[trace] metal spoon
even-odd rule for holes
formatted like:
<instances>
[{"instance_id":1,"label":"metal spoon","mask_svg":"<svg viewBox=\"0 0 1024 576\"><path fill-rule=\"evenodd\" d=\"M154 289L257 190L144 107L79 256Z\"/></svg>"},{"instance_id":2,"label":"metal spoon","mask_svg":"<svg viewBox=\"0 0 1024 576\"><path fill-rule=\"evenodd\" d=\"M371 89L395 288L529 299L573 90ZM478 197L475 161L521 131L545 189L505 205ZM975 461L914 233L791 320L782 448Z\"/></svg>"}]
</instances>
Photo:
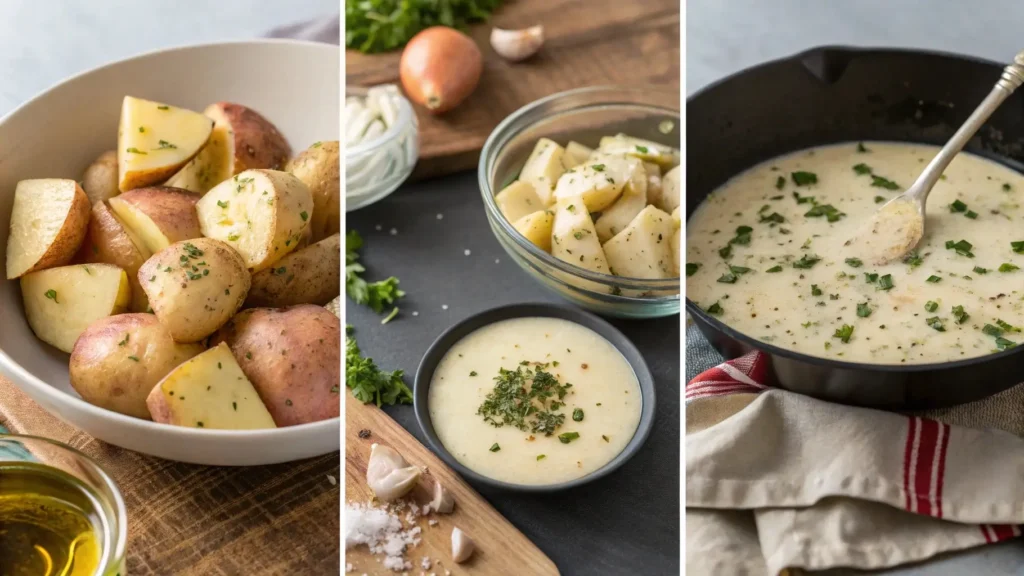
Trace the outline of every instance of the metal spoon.
<instances>
[{"instance_id":1,"label":"metal spoon","mask_svg":"<svg viewBox=\"0 0 1024 576\"><path fill-rule=\"evenodd\" d=\"M1024 50L1016 55L1013 63L1007 66L989 94L926 167L914 183L903 193L881 207L867 224L865 233L859 234L857 239L847 241L847 245L857 242L863 244L859 250L866 258L880 265L902 258L918 244L923 236L925 225L925 207L928 195L945 170L954 158L994 112L1012 93L1024 83Z\"/></svg>"}]
</instances>

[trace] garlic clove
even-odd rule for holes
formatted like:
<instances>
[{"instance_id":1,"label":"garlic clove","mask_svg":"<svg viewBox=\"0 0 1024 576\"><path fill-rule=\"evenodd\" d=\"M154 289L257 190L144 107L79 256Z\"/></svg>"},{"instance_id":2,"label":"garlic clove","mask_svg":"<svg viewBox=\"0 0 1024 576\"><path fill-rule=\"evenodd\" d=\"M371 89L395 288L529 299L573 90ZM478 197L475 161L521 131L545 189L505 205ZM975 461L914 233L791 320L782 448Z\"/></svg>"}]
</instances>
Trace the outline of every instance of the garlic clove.
<instances>
[{"instance_id":1,"label":"garlic clove","mask_svg":"<svg viewBox=\"0 0 1024 576\"><path fill-rule=\"evenodd\" d=\"M452 533L452 558L455 563L461 563L468 560L475 550L475 542L458 527L454 527Z\"/></svg>"},{"instance_id":2,"label":"garlic clove","mask_svg":"<svg viewBox=\"0 0 1024 576\"><path fill-rule=\"evenodd\" d=\"M391 448L374 443L371 447L371 453L367 467L366 479L368 485L380 501L389 502L401 497L408 493L416 484L421 474L421 470L417 467L409 465L402 455Z\"/></svg>"},{"instance_id":3,"label":"garlic clove","mask_svg":"<svg viewBox=\"0 0 1024 576\"><path fill-rule=\"evenodd\" d=\"M544 42L543 26L539 25L519 30L507 30L494 27L491 33L490 42L495 52L507 60L515 62L525 60L534 54L540 49Z\"/></svg>"},{"instance_id":4,"label":"garlic clove","mask_svg":"<svg viewBox=\"0 0 1024 576\"><path fill-rule=\"evenodd\" d=\"M434 495L430 505L436 512L444 514L449 514L453 511L455 503L453 496L440 482L435 480L434 489Z\"/></svg>"}]
</instances>

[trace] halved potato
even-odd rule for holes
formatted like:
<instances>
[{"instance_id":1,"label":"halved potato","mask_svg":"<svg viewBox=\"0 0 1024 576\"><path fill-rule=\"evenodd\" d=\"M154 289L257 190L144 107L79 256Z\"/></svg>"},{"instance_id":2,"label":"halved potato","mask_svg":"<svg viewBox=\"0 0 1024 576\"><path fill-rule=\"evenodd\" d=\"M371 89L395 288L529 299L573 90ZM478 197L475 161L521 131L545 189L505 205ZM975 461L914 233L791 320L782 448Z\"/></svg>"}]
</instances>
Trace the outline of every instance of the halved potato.
<instances>
[{"instance_id":1,"label":"halved potato","mask_svg":"<svg viewBox=\"0 0 1024 576\"><path fill-rule=\"evenodd\" d=\"M541 210L525 216L514 222L513 226L530 241L545 251L551 253L552 232L554 220L554 213L548 210Z\"/></svg>"},{"instance_id":2,"label":"halved potato","mask_svg":"<svg viewBox=\"0 0 1024 576\"><path fill-rule=\"evenodd\" d=\"M126 96L123 100L118 139L119 186L121 192L163 182L190 161L207 143L212 132L213 120L197 112L143 99Z\"/></svg>"},{"instance_id":3,"label":"halved potato","mask_svg":"<svg viewBox=\"0 0 1024 576\"><path fill-rule=\"evenodd\" d=\"M316 142L288 163L286 170L294 175L310 189L314 205L311 222L312 240L318 241L340 232L341 208L340 177L340 149L338 141Z\"/></svg>"},{"instance_id":4,"label":"halved potato","mask_svg":"<svg viewBox=\"0 0 1024 576\"><path fill-rule=\"evenodd\" d=\"M555 201L552 192L555 184L566 169L562 162L564 149L552 140L545 138L541 138L537 142L520 173L519 180L532 184L536 187L536 192L546 207L550 205Z\"/></svg>"},{"instance_id":5,"label":"halved potato","mask_svg":"<svg viewBox=\"0 0 1024 576\"><path fill-rule=\"evenodd\" d=\"M607 241L628 225L648 204L647 191L648 180L642 164L634 159L635 164L631 165L632 169L621 196L613 205L602 212L595 222L595 228L599 239L602 243Z\"/></svg>"},{"instance_id":6,"label":"halved potato","mask_svg":"<svg viewBox=\"0 0 1024 576\"><path fill-rule=\"evenodd\" d=\"M671 147L647 140L621 134L601 138L598 150L610 154L625 154L639 158L644 161L656 163L664 169L669 169L680 164L680 156L678 150Z\"/></svg>"},{"instance_id":7,"label":"halved potato","mask_svg":"<svg viewBox=\"0 0 1024 576\"><path fill-rule=\"evenodd\" d=\"M671 212L680 206L680 193L681 183L680 185L681 170L679 165L666 173L663 178L662 183L662 193L658 207L666 212Z\"/></svg>"},{"instance_id":8,"label":"halved potato","mask_svg":"<svg viewBox=\"0 0 1024 576\"><path fill-rule=\"evenodd\" d=\"M155 385L174 368L204 350L203 344L186 344L174 342L164 326L151 314L134 313L116 315L94 321L79 337L73 348L69 368L70 383L83 399L94 405L138 418L149 419L150 414L145 401Z\"/></svg>"},{"instance_id":9,"label":"halved potato","mask_svg":"<svg viewBox=\"0 0 1024 576\"><path fill-rule=\"evenodd\" d=\"M603 245L604 253L611 268L617 275L625 277L655 279L671 278L675 275L672 264L673 257L670 240L674 230L671 216L653 206L648 206L638 214L628 226Z\"/></svg>"},{"instance_id":10,"label":"halved potato","mask_svg":"<svg viewBox=\"0 0 1024 576\"><path fill-rule=\"evenodd\" d=\"M184 362L164 377L151 391L146 402L153 421L181 426L201 428L241 430L276 428L274 421L258 394L239 366L227 344L222 343Z\"/></svg>"},{"instance_id":11,"label":"halved potato","mask_svg":"<svg viewBox=\"0 0 1024 576\"><path fill-rule=\"evenodd\" d=\"M173 244L155 254L139 269L138 278L149 299L150 305L158 319L177 342L197 342L207 337L227 322L241 306L249 291L251 278L240 255L227 244L214 239L197 238Z\"/></svg>"},{"instance_id":12,"label":"halved potato","mask_svg":"<svg viewBox=\"0 0 1024 576\"><path fill-rule=\"evenodd\" d=\"M563 156L563 164L567 170L571 169L585 162L593 152L593 149L586 146L575 141L570 141L566 147Z\"/></svg>"},{"instance_id":13,"label":"halved potato","mask_svg":"<svg viewBox=\"0 0 1024 576\"><path fill-rule=\"evenodd\" d=\"M110 208L136 236L150 253L155 253L175 242L196 238L202 236L196 208L200 195L182 189L160 186L152 186L131 190L109 200Z\"/></svg>"},{"instance_id":14,"label":"halved potato","mask_svg":"<svg viewBox=\"0 0 1024 576\"><path fill-rule=\"evenodd\" d=\"M605 274L610 274L609 267L590 216L587 210L582 196L559 199L556 205L551 242L551 252L555 257L579 267Z\"/></svg>"},{"instance_id":15,"label":"halved potato","mask_svg":"<svg viewBox=\"0 0 1024 576\"><path fill-rule=\"evenodd\" d=\"M301 304L311 304L324 305L340 294L341 249L340 242L340 234L336 234L321 241L295 251L280 259L272 266L252 275L252 285L245 303L246 307L283 307Z\"/></svg>"},{"instance_id":16,"label":"halved potato","mask_svg":"<svg viewBox=\"0 0 1024 576\"><path fill-rule=\"evenodd\" d=\"M256 111L242 105L226 102L218 102L207 107L204 113L218 125L229 127L234 136L234 153L235 157L234 174L251 169L263 169L282 170L291 154L289 144L274 125Z\"/></svg>"},{"instance_id":17,"label":"halved potato","mask_svg":"<svg viewBox=\"0 0 1024 576\"><path fill-rule=\"evenodd\" d=\"M218 125L214 128L207 144L190 162L165 182L165 186L180 188L201 194L205 193L216 185L234 176L235 151L234 146L234 136L229 126Z\"/></svg>"},{"instance_id":18,"label":"halved potato","mask_svg":"<svg viewBox=\"0 0 1024 576\"><path fill-rule=\"evenodd\" d=\"M203 236L227 242L241 254L246 264L254 273L269 267L295 249L309 226L313 207L312 195L308 187L295 176L286 172L270 170L248 170L213 188L196 205Z\"/></svg>"},{"instance_id":19,"label":"halved potato","mask_svg":"<svg viewBox=\"0 0 1024 576\"><path fill-rule=\"evenodd\" d=\"M121 193L118 186L119 182L117 152L112 150L103 153L84 171L82 179L82 186L89 199L91 205L106 200Z\"/></svg>"},{"instance_id":20,"label":"halved potato","mask_svg":"<svg viewBox=\"0 0 1024 576\"><path fill-rule=\"evenodd\" d=\"M674 231L670 241L673 257L673 270L676 277L680 276L681 270L681 254L680 250L681 242L681 225L680 208L676 207L671 216L674 224Z\"/></svg>"},{"instance_id":21,"label":"halved potato","mask_svg":"<svg viewBox=\"0 0 1024 576\"><path fill-rule=\"evenodd\" d=\"M42 340L65 352L71 352L78 337L90 324L99 319L126 311L131 299L131 290L126 273L116 266L108 264L82 264L47 269L31 273L21 277L22 296L27 320L34 333Z\"/></svg>"},{"instance_id":22,"label":"halved potato","mask_svg":"<svg viewBox=\"0 0 1024 576\"><path fill-rule=\"evenodd\" d=\"M6 275L8 279L14 279L31 272L66 264L75 256L86 233L89 219L90 205L87 195L75 181L64 179L36 179L18 181L15 191L6 252Z\"/></svg>"},{"instance_id":23,"label":"halved potato","mask_svg":"<svg viewBox=\"0 0 1024 576\"><path fill-rule=\"evenodd\" d=\"M559 179L555 189L554 196L560 204L563 200L582 196L583 202L587 211L592 212L598 212L610 206L617 200L623 189L625 181L621 176L617 178L605 169L606 165L601 163L589 163L563 174Z\"/></svg>"},{"instance_id":24,"label":"halved potato","mask_svg":"<svg viewBox=\"0 0 1024 576\"><path fill-rule=\"evenodd\" d=\"M124 270L128 276L132 289L132 299L131 310L135 312L145 312L148 308L148 299L137 279L137 271L152 254L142 242L117 217L103 201L94 204L91 214L87 234L83 242L76 261L83 263L101 263L112 264Z\"/></svg>"},{"instance_id":25,"label":"halved potato","mask_svg":"<svg viewBox=\"0 0 1024 576\"><path fill-rule=\"evenodd\" d=\"M505 188L495 196L495 201L502 213L509 222L514 223L528 215L545 208L547 204L542 202L533 185L522 180L517 180Z\"/></svg>"}]
</instances>

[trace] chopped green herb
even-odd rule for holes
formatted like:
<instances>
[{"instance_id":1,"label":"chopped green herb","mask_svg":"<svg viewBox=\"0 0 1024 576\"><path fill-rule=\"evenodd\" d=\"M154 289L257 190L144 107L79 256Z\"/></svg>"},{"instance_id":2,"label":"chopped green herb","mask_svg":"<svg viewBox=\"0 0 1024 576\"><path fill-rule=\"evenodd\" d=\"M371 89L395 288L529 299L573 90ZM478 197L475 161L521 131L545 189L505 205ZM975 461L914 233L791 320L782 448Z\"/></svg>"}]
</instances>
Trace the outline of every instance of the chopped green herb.
<instances>
[{"instance_id":1,"label":"chopped green herb","mask_svg":"<svg viewBox=\"0 0 1024 576\"><path fill-rule=\"evenodd\" d=\"M167 141L161 139L157 142L159 147L153 150L173 149L177 149L177 146Z\"/></svg>"},{"instance_id":2,"label":"chopped green herb","mask_svg":"<svg viewBox=\"0 0 1024 576\"><path fill-rule=\"evenodd\" d=\"M776 265L766 270L767 273L777 273L782 271L783 269L781 265Z\"/></svg>"},{"instance_id":3,"label":"chopped green herb","mask_svg":"<svg viewBox=\"0 0 1024 576\"><path fill-rule=\"evenodd\" d=\"M889 290L894 287L894 283L891 274L887 274L879 277L879 290Z\"/></svg>"},{"instance_id":4,"label":"chopped green herb","mask_svg":"<svg viewBox=\"0 0 1024 576\"><path fill-rule=\"evenodd\" d=\"M546 455L542 454L536 456L536 460L539 461L540 461L546 458Z\"/></svg>"},{"instance_id":5,"label":"chopped green herb","mask_svg":"<svg viewBox=\"0 0 1024 576\"><path fill-rule=\"evenodd\" d=\"M576 439L580 436L578 432L567 432L558 435L559 441L564 444L567 444Z\"/></svg>"},{"instance_id":6,"label":"chopped green herb","mask_svg":"<svg viewBox=\"0 0 1024 576\"><path fill-rule=\"evenodd\" d=\"M782 215L777 212L774 212L769 215L765 216L761 216L759 223L784 223L785 219Z\"/></svg>"},{"instance_id":7,"label":"chopped green herb","mask_svg":"<svg viewBox=\"0 0 1024 576\"><path fill-rule=\"evenodd\" d=\"M605 169L605 165L603 164L596 164L591 166L592 169L599 172L603 171Z\"/></svg>"},{"instance_id":8,"label":"chopped green herb","mask_svg":"<svg viewBox=\"0 0 1024 576\"><path fill-rule=\"evenodd\" d=\"M857 303L857 316L864 318L871 316L872 310L868 303L864 302L865 303Z\"/></svg>"},{"instance_id":9,"label":"chopped green herb","mask_svg":"<svg viewBox=\"0 0 1024 576\"><path fill-rule=\"evenodd\" d=\"M988 274L989 270L988 269L980 267L981 266L975 266L973 269L974 272L980 275Z\"/></svg>"},{"instance_id":10,"label":"chopped green herb","mask_svg":"<svg viewBox=\"0 0 1024 576\"><path fill-rule=\"evenodd\" d=\"M732 254L732 248L730 244L718 250L718 252L721 258L726 259L731 258Z\"/></svg>"},{"instance_id":11,"label":"chopped green herb","mask_svg":"<svg viewBox=\"0 0 1024 576\"><path fill-rule=\"evenodd\" d=\"M218 200L216 204L218 205L216 206L223 208L223 209L227 209L229 205L229 201L222 201Z\"/></svg>"},{"instance_id":12,"label":"chopped green herb","mask_svg":"<svg viewBox=\"0 0 1024 576\"><path fill-rule=\"evenodd\" d=\"M860 153L865 153L869 152L869 151L862 142L861 142L857 144L857 152Z\"/></svg>"},{"instance_id":13,"label":"chopped green herb","mask_svg":"<svg viewBox=\"0 0 1024 576\"><path fill-rule=\"evenodd\" d=\"M854 172L858 175L870 174L872 171L871 167L863 163L858 164L853 166Z\"/></svg>"},{"instance_id":14,"label":"chopped green herb","mask_svg":"<svg viewBox=\"0 0 1024 576\"><path fill-rule=\"evenodd\" d=\"M962 324L969 318L969 314L965 312L965 311L962 305L957 305L952 308L952 313L957 324Z\"/></svg>"},{"instance_id":15,"label":"chopped green herb","mask_svg":"<svg viewBox=\"0 0 1024 576\"><path fill-rule=\"evenodd\" d=\"M848 343L854 331L854 326L844 324L841 328L836 329L834 335L833 333L833 338L838 338L844 343Z\"/></svg>"},{"instance_id":16,"label":"chopped green herb","mask_svg":"<svg viewBox=\"0 0 1024 576\"><path fill-rule=\"evenodd\" d=\"M913 268L920 266L923 262L924 258L920 256L916 251L911 251L904 257L903 262L909 265Z\"/></svg>"},{"instance_id":17,"label":"chopped green herb","mask_svg":"<svg viewBox=\"0 0 1024 576\"><path fill-rule=\"evenodd\" d=\"M964 215L968 218L971 219L977 219L978 215L977 213L972 210L968 210Z\"/></svg>"},{"instance_id":18,"label":"chopped green herb","mask_svg":"<svg viewBox=\"0 0 1024 576\"><path fill-rule=\"evenodd\" d=\"M793 263L793 267L799 269L809 269L813 267L816 263L820 261L820 257L814 255L804 254L801 258Z\"/></svg>"},{"instance_id":19,"label":"chopped green herb","mask_svg":"<svg viewBox=\"0 0 1024 576\"><path fill-rule=\"evenodd\" d=\"M999 266L998 271L1003 273L1016 271L1019 270L1019 266L1009 263L1004 263Z\"/></svg>"},{"instance_id":20,"label":"chopped green herb","mask_svg":"<svg viewBox=\"0 0 1024 576\"><path fill-rule=\"evenodd\" d=\"M501 449L499 444L498 443L494 443L489 449L490 452L497 452Z\"/></svg>"},{"instance_id":21,"label":"chopped green herb","mask_svg":"<svg viewBox=\"0 0 1024 576\"><path fill-rule=\"evenodd\" d=\"M879 276L877 273L864 273L866 283L873 283L877 281Z\"/></svg>"},{"instance_id":22,"label":"chopped green herb","mask_svg":"<svg viewBox=\"0 0 1024 576\"><path fill-rule=\"evenodd\" d=\"M847 258L845 261L846 264L854 268L860 268L863 264L862 260L855 258Z\"/></svg>"},{"instance_id":23,"label":"chopped green herb","mask_svg":"<svg viewBox=\"0 0 1024 576\"><path fill-rule=\"evenodd\" d=\"M718 301L717 301L705 310L708 314L715 315L720 315L724 313L724 311L722 307Z\"/></svg>"},{"instance_id":24,"label":"chopped green herb","mask_svg":"<svg viewBox=\"0 0 1024 576\"><path fill-rule=\"evenodd\" d=\"M737 280L737 276L732 273L727 273L729 274L724 274L717 279L717 282L721 283L734 284Z\"/></svg>"},{"instance_id":25,"label":"chopped green herb","mask_svg":"<svg viewBox=\"0 0 1024 576\"><path fill-rule=\"evenodd\" d=\"M124 347L129 341L129 338L130 334L126 333L124 337L118 344L120 347Z\"/></svg>"},{"instance_id":26,"label":"chopped green herb","mask_svg":"<svg viewBox=\"0 0 1024 576\"><path fill-rule=\"evenodd\" d=\"M967 210L968 206L960 200L958 199L953 202L954 203L949 204L949 208L951 213L955 213L964 212Z\"/></svg>"},{"instance_id":27,"label":"chopped green herb","mask_svg":"<svg viewBox=\"0 0 1024 576\"><path fill-rule=\"evenodd\" d=\"M1014 252L1020 254L1024 254L1024 241L1011 241L1011 247Z\"/></svg>"},{"instance_id":28,"label":"chopped green herb","mask_svg":"<svg viewBox=\"0 0 1024 576\"><path fill-rule=\"evenodd\" d=\"M752 271L752 269L746 267L740 266L734 266L730 265L729 268L731 273L738 276L748 273Z\"/></svg>"},{"instance_id":29,"label":"chopped green herb","mask_svg":"<svg viewBox=\"0 0 1024 576\"><path fill-rule=\"evenodd\" d=\"M308 220L308 214L306 211L302 211L300 214L300 216L304 222Z\"/></svg>"},{"instance_id":30,"label":"chopped green herb","mask_svg":"<svg viewBox=\"0 0 1024 576\"><path fill-rule=\"evenodd\" d=\"M395 306L388 315L383 318L380 323L382 325L386 324L392 320L397 316L399 312L399 307Z\"/></svg>"},{"instance_id":31,"label":"chopped green herb","mask_svg":"<svg viewBox=\"0 0 1024 576\"><path fill-rule=\"evenodd\" d=\"M998 350L1004 350L1015 347L1017 344L1014 342L1001 337L997 337L995 341Z\"/></svg>"},{"instance_id":32,"label":"chopped green herb","mask_svg":"<svg viewBox=\"0 0 1024 576\"><path fill-rule=\"evenodd\" d=\"M937 316L926 319L927 325L937 331L941 332L945 332L945 328L943 323L941 319Z\"/></svg>"},{"instance_id":33,"label":"chopped green herb","mask_svg":"<svg viewBox=\"0 0 1024 576\"><path fill-rule=\"evenodd\" d=\"M1012 188L1010 184L1009 183L1006 183L1002 184L1002 190L1007 192L1012 190Z\"/></svg>"},{"instance_id":34,"label":"chopped green herb","mask_svg":"<svg viewBox=\"0 0 1024 576\"><path fill-rule=\"evenodd\" d=\"M56 291L52 289L48 289L44 294L47 299L50 299L59 304L58 297L58 295Z\"/></svg>"},{"instance_id":35,"label":"chopped green herb","mask_svg":"<svg viewBox=\"0 0 1024 576\"><path fill-rule=\"evenodd\" d=\"M926 311L931 312L935 312L938 308L938 304L934 301L927 301L924 307Z\"/></svg>"},{"instance_id":36,"label":"chopped green herb","mask_svg":"<svg viewBox=\"0 0 1024 576\"><path fill-rule=\"evenodd\" d=\"M564 405L562 401L571 388L571 384L561 385L555 376L546 371L547 364L538 365L535 369L521 364L516 370L500 369L493 390L489 392L476 412L495 428L510 425L522 431L526 430L551 436L564 421L564 414L556 414L548 401L557 401L559 409Z\"/></svg>"},{"instance_id":37,"label":"chopped green herb","mask_svg":"<svg viewBox=\"0 0 1024 576\"><path fill-rule=\"evenodd\" d=\"M814 196L800 196L799 192L794 191L793 195L798 205L799 204L803 204L807 203L816 204Z\"/></svg>"},{"instance_id":38,"label":"chopped green herb","mask_svg":"<svg viewBox=\"0 0 1024 576\"><path fill-rule=\"evenodd\" d=\"M701 265L700 263L686 263L686 276L688 277L693 276L697 272Z\"/></svg>"},{"instance_id":39,"label":"chopped green herb","mask_svg":"<svg viewBox=\"0 0 1024 576\"><path fill-rule=\"evenodd\" d=\"M642 154L647 154L649 149L645 146L637 145L635 147L637 151L641 153Z\"/></svg>"},{"instance_id":40,"label":"chopped green herb","mask_svg":"<svg viewBox=\"0 0 1024 576\"><path fill-rule=\"evenodd\" d=\"M815 184L818 182L817 176L815 173L803 171L791 172L791 177L794 183L798 186L805 186Z\"/></svg>"},{"instance_id":41,"label":"chopped green herb","mask_svg":"<svg viewBox=\"0 0 1024 576\"><path fill-rule=\"evenodd\" d=\"M363 240L356 230L349 230L346 235L346 294L357 304L367 305L377 313L381 313L387 306L393 306L396 300L402 297L405 293L398 288L399 280L393 276L381 281L370 283L366 282L360 275L366 270L359 262L358 250L362 247Z\"/></svg>"},{"instance_id":42,"label":"chopped green herb","mask_svg":"<svg viewBox=\"0 0 1024 576\"><path fill-rule=\"evenodd\" d=\"M573 411L572 418L574 421L579 422L584 419L584 411L580 408L575 408Z\"/></svg>"},{"instance_id":43,"label":"chopped green herb","mask_svg":"<svg viewBox=\"0 0 1024 576\"><path fill-rule=\"evenodd\" d=\"M984 334L991 336L997 337L1003 335L1003 330L997 327L990 324L985 324L982 330Z\"/></svg>"},{"instance_id":44,"label":"chopped green herb","mask_svg":"<svg viewBox=\"0 0 1024 576\"><path fill-rule=\"evenodd\" d=\"M142 151L135 147L130 147L126 149L127 153L143 155L147 155L147 152Z\"/></svg>"},{"instance_id":45,"label":"chopped green herb","mask_svg":"<svg viewBox=\"0 0 1024 576\"><path fill-rule=\"evenodd\" d=\"M786 181L785 177L781 176L778 176L775 185L776 189L782 190L784 188Z\"/></svg>"},{"instance_id":46,"label":"chopped green herb","mask_svg":"<svg viewBox=\"0 0 1024 576\"><path fill-rule=\"evenodd\" d=\"M887 199L881 196L875 196L874 198L874 202L877 203L882 203Z\"/></svg>"},{"instance_id":47,"label":"chopped green herb","mask_svg":"<svg viewBox=\"0 0 1024 576\"><path fill-rule=\"evenodd\" d=\"M812 284L811 288L811 292L812 296L821 296L823 292L822 291L816 284Z\"/></svg>"},{"instance_id":48,"label":"chopped green herb","mask_svg":"<svg viewBox=\"0 0 1024 576\"><path fill-rule=\"evenodd\" d=\"M932 283L937 283L941 282L942 278L933 274L926 279L927 282Z\"/></svg>"},{"instance_id":49,"label":"chopped green herb","mask_svg":"<svg viewBox=\"0 0 1024 576\"><path fill-rule=\"evenodd\" d=\"M1015 327L1004 321L1000 319L996 320L997 325L1005 331L1010 332L1021 332L1021 328Z\"/></svg>"},{"instance_id":50,"label":"chopped green herb","mask_svg":"<svg viewBox=\"0 0 1024 576\"><path fill-rule=\"evenodd\" d=\"M970 251L974 246L969 242L965 240L954 241L948 240L945 244L945 248L954 250L957 254L973 258L974 254Z\"/></svg>"},{"instance_id":51,"label":"chopped green herb","mask_svg":"<svg viewBox=\"0 0 1024 576\"><path fill-rule=\"evenodd\" d=\"M162 110L169 110L169 106L165 105L159 105L158 104L157 109Z\"/></svg>"},{"instance_id":52,"label":"chopped green herb","mask_svg":"<svg viewBox=\"0 0 1024 576\"><path fill-rule=\"evenodd\" d=\"M140 361L139 358L133 355L128 356L129 359L135 362L139 362Z\"/></svg>"},{"instance_id":53,"label":"chopped green herb","mask_svg":"<svg viewBox=\"0 0 1024 576\"><path fill-rule=\"evenodd\" d=\"M363 357L355 339L350 336L346 336L346 361L345 378L347 387L351 390L354 397L365 403L375 402L377 406L399 404L411 404L413 400L412 392L403 380L403 370L397 370L390 372L382 371L372 359ZM247 352L246 359L252 359L251 353Z\"/></svg>"},{"instance_id":54,"label":"chopped green herb","mask_svg":"<svg viewBox=\"0 0 1024 576\"><path fill-rule=\"evenodd\" d=\"M608 436L604 435L601 436L601 437L605 442L609 442L610 441Z\"/></svg>"},{"instance_id":55,"label":"chopped green herb","mask_svg":"<svg viewBox=\"0 0 1024 576\"><path fill-rule=\"evenodd\" d=\"M820 204L816 205L804 214L805 217L818 217L825 216L828 222L836 222L846 214L829 204Z\"/></svg>"},{"instance_id":56,"label":"chopped green herb","mask_svg":"<svg viewBox=\"0 0 1024 576\"><path fill-rule=\"evenodd\" d=\"M899 190L900 186L893 181L883 177L871 174L872 182L871 186L883 188L889 190Z\"/></svg>"}]
</instances>

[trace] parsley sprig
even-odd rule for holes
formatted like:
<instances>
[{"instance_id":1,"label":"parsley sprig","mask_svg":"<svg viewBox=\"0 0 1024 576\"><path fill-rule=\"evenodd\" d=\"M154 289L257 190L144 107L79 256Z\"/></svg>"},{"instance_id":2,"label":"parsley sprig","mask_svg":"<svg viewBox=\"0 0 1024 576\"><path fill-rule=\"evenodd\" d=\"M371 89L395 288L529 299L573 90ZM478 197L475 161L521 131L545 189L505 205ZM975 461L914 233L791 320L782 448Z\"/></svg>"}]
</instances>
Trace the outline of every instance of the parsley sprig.
<instances>
[{"instance_id":1,"label":"parsley sprig","mask_svg":"<svg viewBox=\"0 0 1024 576\"><path fill-rule=\"evenodd\" d=\"M347 326L346 349L346 384L355 398L364 403L374 402L379 407L383 405L406 404L411 404L413 400L412 392L403 379L403 370L397 370L389 372L381 370L372 359L363 357L355 339L351 336L352 328Z\"/></svg>"},{"instance_id":2,"label":"parsley sprig","mask_svg":"<svg viewBox=\"0 0 1024 576\"><path fill-rule=\"evenodd\" d=\"M363 240L357 231L353 230L346 233L346 295L357 304L367 305L377 313L381 313L387 306L392 306L397 299L402 297L406 293L398 288L399 281L396 277L392 276L384 280L368 283L360 276L366 270L359 262L358 250L363 246Z\"/></svg>"},{"instance_id":3,"label":"parsley sprig","mask_svg":"<svg viewBox=\"0 0 1024 576\"><path fill-rule=\"evenodd\" d=\"M439 25L460 29L465 29L469 23L486 21L493 11L501 4L501 0L447 0L440 2L436 0L345 0L346 21L345 40L346 47L366 53L386 52L404 46L414 35L426 28Z\"/></svg>"},{"instance_id":4,"label":"parsley sprig","mask_svg":"<svg viewBox=\"0 0 1024 576\"><path fill-rule=\"evenodd\" d=\"M550 436L565 422L565 414L557 413L564 405L563 400L570 390L573 384L561 384L555 376L545 370L550 364L533 364L524 361L515 370L499 369L499 374L494 379L494 388L487 395L477 412L486 422L498 428L508 425L523 431Z\"/></svg>"}]
</instances>

